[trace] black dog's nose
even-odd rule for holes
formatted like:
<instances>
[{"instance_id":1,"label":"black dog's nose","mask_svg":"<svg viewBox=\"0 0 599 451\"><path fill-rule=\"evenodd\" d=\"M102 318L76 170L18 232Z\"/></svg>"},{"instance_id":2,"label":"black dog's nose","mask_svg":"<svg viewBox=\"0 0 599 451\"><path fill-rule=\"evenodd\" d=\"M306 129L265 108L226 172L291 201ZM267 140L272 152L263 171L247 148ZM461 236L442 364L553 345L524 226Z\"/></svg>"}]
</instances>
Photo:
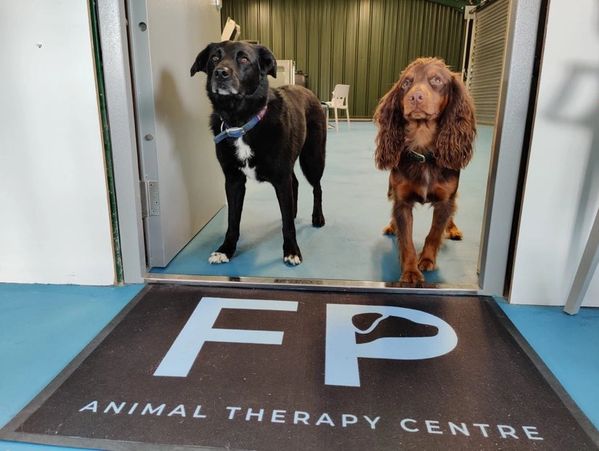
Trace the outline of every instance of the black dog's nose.
<instances>
[{"instance_id":1,"label":"black dog's nose","mask_svg":"<svg viewBox=\"0 0 599 451\"><path fill-rule=\"evenodd\" d=\"M226 67L215 68L215 75L217 79L221 80L225 80L229 78L230 76L230 69Z\"/></svg>"}]
</instances>

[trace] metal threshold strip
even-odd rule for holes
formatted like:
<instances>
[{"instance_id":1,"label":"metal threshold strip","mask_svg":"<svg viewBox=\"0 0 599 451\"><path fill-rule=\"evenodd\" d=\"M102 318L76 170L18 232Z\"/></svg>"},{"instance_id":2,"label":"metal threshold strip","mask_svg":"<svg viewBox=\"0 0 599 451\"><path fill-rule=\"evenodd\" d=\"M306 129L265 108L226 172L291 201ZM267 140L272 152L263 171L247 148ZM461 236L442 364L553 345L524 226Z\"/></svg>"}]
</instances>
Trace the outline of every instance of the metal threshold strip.
<instances>
[{"instance_id":1,"label":"metal threshold strip","mask_svg":"<svg viewBox=\"0 0 599 451\"><path fill-rule=\"evenodd\" d=\"M473 295L480 294L480 287L470 284L424 284L418 287L404 285L398 282L389 282L331 279L303 279L256 277L236 277L174 274L146 273L144 278L147 283L162 283L207 286L274 289L285 290L330 291L375 292L386 292L454 295Z\"/></svg>"}]
</instances>

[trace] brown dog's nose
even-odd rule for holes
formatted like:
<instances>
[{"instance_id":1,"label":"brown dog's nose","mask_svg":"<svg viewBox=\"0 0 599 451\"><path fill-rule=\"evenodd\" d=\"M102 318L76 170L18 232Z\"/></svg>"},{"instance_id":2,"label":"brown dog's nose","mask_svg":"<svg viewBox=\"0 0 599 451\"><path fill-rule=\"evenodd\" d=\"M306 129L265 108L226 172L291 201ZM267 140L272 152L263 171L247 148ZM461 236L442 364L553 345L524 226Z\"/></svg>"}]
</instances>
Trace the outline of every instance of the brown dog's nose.
<instances>
[{"instance_id":1,"label":"brown dog's nose","mask_svg":"<svg viewBox=\"0 0 599 451\"><path fill-rule=\"evenodd\" d=\"M218 80L225 80L229 78L231 74L230 73L230 69L226 67L215 68L215 75Z\"/></svg>"},{"instance_id":2,"label":"brown dog's nose","mask_svg":"<svg viewBox=\"0 0 599 451\"><path fill-rule=\"evenodd\" d=\"M422 91L418 90L414 92L409 96L409 101L414 104L421 104L424 100L424 94Z\"/></svg>"}]
</instances>

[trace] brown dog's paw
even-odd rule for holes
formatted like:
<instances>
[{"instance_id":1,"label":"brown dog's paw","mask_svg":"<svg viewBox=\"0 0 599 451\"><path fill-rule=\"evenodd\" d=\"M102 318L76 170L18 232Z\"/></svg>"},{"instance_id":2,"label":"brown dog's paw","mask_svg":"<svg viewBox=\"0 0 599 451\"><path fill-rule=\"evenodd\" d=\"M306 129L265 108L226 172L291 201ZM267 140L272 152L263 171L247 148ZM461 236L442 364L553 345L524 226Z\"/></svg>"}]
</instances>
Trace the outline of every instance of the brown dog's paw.
<instances>
[{"instance_id":1,"label":"brown dog's paw","mask_svg":"<svg viewBox=\"0 0 599 451\"><path fill-rule=\"evenodd\" d=\"M433 271L435 268L435 263L432 259L424 257L422 257L419 262L418 265L418 269L421 271Z\"/></svg>"},{"instance_id":2,"label":"brown dog's paw","mask_svg":"<svg viewBox=\"0 0 599 451\"><path fill-rule=\"evenodd\" d=\"M421 283L425 281L424 275L417 269L408 269L403 271L400 279L400 283L415 284Z\"/></svg>"},{"instance_id":3,"label":"brown dog's paw","mask_svg":"<svg viewBox=\"0 0 599 451\"><path fill-rule=\"evenodd\" d=\"M395 235L396 231L394 225L395 224L391 221L389 224L384 227L382 231L384 235Z\"/></svg>"},{"instance_id":4,"label":"brown dog's paw","mask_svg":"<svg viewBox=\"0 0 599 451\"><path fill-rule=\"evenodd\" d=\"M450 239L451 240L461 240L463 239L463 235L461 231L458 227L454 225L451 225L447 227L446 232L446 237Z\"/></svg>"}]
</instances>

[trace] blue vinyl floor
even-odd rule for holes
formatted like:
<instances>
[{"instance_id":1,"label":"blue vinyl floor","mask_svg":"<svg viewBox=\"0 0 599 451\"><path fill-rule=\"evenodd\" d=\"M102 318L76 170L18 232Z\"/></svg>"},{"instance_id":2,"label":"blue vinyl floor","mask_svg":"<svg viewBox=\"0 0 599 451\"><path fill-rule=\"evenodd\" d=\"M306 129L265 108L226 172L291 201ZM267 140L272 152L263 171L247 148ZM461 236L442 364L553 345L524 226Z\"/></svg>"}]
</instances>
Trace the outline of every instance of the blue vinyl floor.
<instances>
[{"instance_id":1,"label":"blue vinyl floor","mask_svg":"<svg viewBox=\"0 0 599 451\"><path fill-rule=\"evenodd\" d=\"M222 242L226 231L227 217L226 207L222 209L171 262L166 268L155 268L152 272L195 275L357 280L394 282L400 278L400 270L395 239L382 235L381 230L389 221L391 205L387 198L388 172L377 170L374 165L374 143L376 128L372 122L353 122L349 130L346 124L340 124L339 133L332 130L328 133L326 167L322 182L323 190L323 209L327 224L321 230L311 226L312 190L297 165L296 172L299 182L299 202L296 223L297 239L305 261L297 267L288 267L282 261L281 217L274 190L270 184L248 181L241 227L241 235L236 254L229 264L210 265L207 258ZM474 158L461 175L456 222L464 234L463 241L445 241L438 255L438 269L425 275L427 282L459 286L478 286L477 270L481 229L487 182L493 127L479 126ZM414 241L419 253L430 226L433 211L428 206L416 206L414 214Z\"/></svg>"},{"instance_id":2,"label":"blue vinyl floor","mask_svg":"<svg viewBox=\"0 0 599 451\"><path fill-rule=\"evenodd\" d=\"M0 427L8 422L60 372L141 289L141 285L101 288L90 287L0 284ZM599 334L599 309L583 308L577 316L568 316L556 307L512 306L499 299L499 304L574 400L595 426L599 427ZM55 450L63 448L0 441L0 450Z\"/></svg>"}]
</instances>

